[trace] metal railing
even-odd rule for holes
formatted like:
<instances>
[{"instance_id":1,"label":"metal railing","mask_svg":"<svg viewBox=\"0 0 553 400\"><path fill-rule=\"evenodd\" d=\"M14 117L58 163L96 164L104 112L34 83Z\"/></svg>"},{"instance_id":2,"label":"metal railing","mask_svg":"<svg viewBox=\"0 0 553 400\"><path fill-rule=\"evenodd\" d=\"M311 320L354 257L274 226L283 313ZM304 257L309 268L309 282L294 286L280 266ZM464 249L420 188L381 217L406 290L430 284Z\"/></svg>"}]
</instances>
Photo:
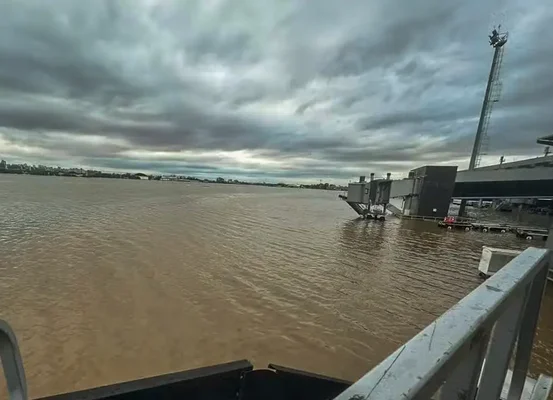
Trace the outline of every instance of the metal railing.
<instances>
[{"instance_id":1,"label":"metal railing","mask_svg":"<svg viewBox=\"0 0 553 400\"><path fill-rule=\"evenodd\" d=\"M438 398L442 400L462 399L493 400L499 399L506 380L509 365L514 354L513 370L506 400L521 399L526 380L542 297L545 289L550 257L547 249L529 248L513 260L408 342L338 396L334 400L356 400L423 399ZM551 378L541 376L534 388L530 399L546 399L551 386Z\"/></svg>"},{"instance_id":2,"label":"metal railing","mask_svg":"<svg viewBox=\"0 0 553 400\"><path fill-rule=\"evenodd\" d=\"M10 400L27 400L27 389L25 375L22 360L16 338L14 333L8 324L4 321L0 319L0 358L1 360Z\"/></svg>"}]
</instances>

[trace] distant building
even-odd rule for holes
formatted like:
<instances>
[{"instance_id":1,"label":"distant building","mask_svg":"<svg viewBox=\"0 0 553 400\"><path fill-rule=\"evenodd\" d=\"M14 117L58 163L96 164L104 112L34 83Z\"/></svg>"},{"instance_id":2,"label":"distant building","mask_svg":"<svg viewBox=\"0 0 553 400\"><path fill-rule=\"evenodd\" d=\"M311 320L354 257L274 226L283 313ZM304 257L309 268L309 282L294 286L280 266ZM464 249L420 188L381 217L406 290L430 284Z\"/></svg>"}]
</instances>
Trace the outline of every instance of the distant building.
<instances>
[{"instance_id":1,"label":"distant building","mask_svg":"<svg viewBox=\"0 0 553 400\"><path fill-rule=\"evenodd\" d=\"M6 170L7 168L7 162L5 160L1 160L0 163L0 170Z\"/></svg>"},{"instance_id":2,"label":"distant building","mask_svg":"<svg viewBox=\"0 0 553 400\"><path fill-rule=\"evenodd\" d=\"M136 179L145 180L149 180L149 177L146 175L142 173L138 173L134 175L135 180Z\"/></svg>"}]
</instances>

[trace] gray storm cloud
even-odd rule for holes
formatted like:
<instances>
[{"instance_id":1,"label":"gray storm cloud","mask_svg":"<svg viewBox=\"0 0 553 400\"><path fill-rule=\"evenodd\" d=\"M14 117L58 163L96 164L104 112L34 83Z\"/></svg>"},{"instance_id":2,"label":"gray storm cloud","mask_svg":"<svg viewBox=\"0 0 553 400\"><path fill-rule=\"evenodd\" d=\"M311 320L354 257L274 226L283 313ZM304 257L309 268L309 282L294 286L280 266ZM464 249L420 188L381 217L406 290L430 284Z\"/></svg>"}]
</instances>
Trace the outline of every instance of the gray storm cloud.
<instances>
[{"instance_id":1,"label":"gray storm cloud","mask_svg":"<svg viewBox=\"0 0 553 400\"><path fill-rule=\"evenodd\" d=\"M0 23L0 156L11 161L78 165L93 168L226 175L256 179L316 180L320 179L343 180L369 171L402 173L422 164L439 163L467 164L492 55L486 36L494 23L501 22L510 30L503 71L503 97L494 110L490 132L489 161L503 154L514 157L540 154L535 138L550 133L553 125L553 49L547 41L553 10L542 1L503 0L484 3L475 0L351 1L318 0L316 6L311 2L102 0L85 2L69 0L3 0Z\"/></svg>"}]
</instances>

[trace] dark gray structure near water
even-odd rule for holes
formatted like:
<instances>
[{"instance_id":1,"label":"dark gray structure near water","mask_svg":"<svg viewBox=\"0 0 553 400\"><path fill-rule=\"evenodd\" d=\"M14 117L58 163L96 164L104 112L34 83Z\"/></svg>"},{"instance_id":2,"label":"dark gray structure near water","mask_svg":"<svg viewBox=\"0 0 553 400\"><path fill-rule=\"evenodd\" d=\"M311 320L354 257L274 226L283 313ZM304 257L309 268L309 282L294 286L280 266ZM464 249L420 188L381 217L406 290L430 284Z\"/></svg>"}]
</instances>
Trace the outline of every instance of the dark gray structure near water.
<instances>
[{"instance_id":1,"label":"dark gray structure near water","mask_svg":"<svg viewBox=\"0 0 553 400\"><path fill-rule=\"evenodd\" d=\"M374 179L374 174L371 174L371 180L367 183L362 176L359 182L349 184L347 197L341 196L358 214L364 217L370 216L379 218L385 214L385 208L396 214L422 216L443 217L447 215L452 194L454 189L457 172L457 166L425 166L410 171L408 179L391 181L389 173L386 179Z\"/></svg>"},{"instance_id":2,"label":"dark gray structure near water","mask_svg":"<svg viewBox=\"0 0 553 400\"><path fill-rule=\"evenodd\" d=\"M418 190L406 198L406 203L404 209L408 209L410 215L423 215L441 217L445 217L448 211L452 195L455 185L455 180L457 172L457 167L453 166L425 166L412 170L409 174L409 179L422 183L417 188Z\"/></svg>"}]
</instances>

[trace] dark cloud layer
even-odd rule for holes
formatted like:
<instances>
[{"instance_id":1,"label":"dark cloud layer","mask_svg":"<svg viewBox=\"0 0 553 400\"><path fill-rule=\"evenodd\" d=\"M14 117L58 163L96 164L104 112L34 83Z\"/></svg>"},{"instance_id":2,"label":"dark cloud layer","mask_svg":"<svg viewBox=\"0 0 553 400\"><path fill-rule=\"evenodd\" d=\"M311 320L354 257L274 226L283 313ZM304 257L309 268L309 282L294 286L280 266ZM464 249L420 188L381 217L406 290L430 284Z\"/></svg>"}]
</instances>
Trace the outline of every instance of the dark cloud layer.
<instances>
[{"instance_id":1,"label":"dark cloud layer","mask_svg":"<svg viewBox=\"0 0 553 400\"><path fill-rule=\"evenodd\" d=\"M486 36L494 23L501 22L511 31L502 72L503 90L501 102L496 103L490 129L489 163L502 154L512 157L539 154L535 138L552 132L553 51L548 42L549 23L553 17L553 8L538 0L498 0L484 4L477 0L350 1L318 0L316 6L309 2L194 0L102 0L83 2L68 0L3 0L0 25L0 156L9 160L79 165L92 168L123 169L209 175L230 175L261 179L313 180L318 178L341 180L369 171L402 173L429 162L467 165L492 55Z\"/></svg>"}]
</instances>

